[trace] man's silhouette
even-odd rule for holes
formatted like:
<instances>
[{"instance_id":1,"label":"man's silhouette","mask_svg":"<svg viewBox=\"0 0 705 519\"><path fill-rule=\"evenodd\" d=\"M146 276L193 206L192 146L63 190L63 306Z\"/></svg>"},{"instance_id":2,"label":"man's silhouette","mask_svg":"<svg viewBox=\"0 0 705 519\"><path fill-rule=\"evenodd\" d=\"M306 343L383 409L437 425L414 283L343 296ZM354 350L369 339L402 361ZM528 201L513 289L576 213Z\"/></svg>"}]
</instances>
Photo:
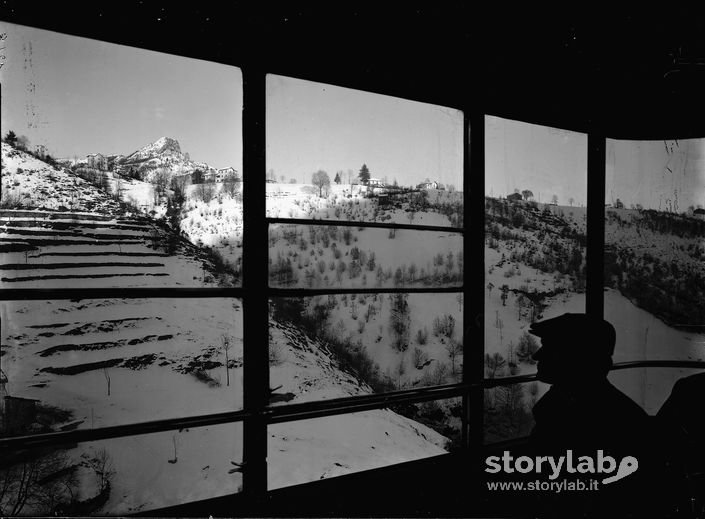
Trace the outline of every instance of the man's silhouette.
<instances>
[{"instance_id":1,"label":"man's silhouette","mask_svg":"<svg viewBox=\"0 0 705 519\"><path fill-rule=\"evenodd\" d=\"M651 442L651 420L643 409L609 382L607 376L611 367L616 338L615 329L609 322L583 314L567 313L558 317L532 324L529 332L541 338L542 347L532 356L538 363L537 378L552 386L533 408L535 423L530 439L531 450L537 455L561 456L571 449L575 460L584 455L596 459L598 449L605 455L613 457L617 464L626 456L635 456L639 463L638 472L608 485L602 485L597 492L578 492L540 496L541 516L583 515L587 517L624 516L652 511L650 485L653 463L645 459ZM564 474L567 479L590 479L601 480L610 474Z\"/></svg>"},{"instance_id":2,"label":"man's silhouette","mask_svg":"<svg viewBox=\"0 0 705 519\"><path fill-rule=\"evenodd\" d=\"M608 322L585 314L567 313L558 317L532 324L529 332L541 338L542 347L532 356L538 363L538 380L551 384L551 388L534 406L533 412L536 424L531 436L534 446L579 450L607 450L621 451L632 448L645 434L650 424L648 416L643 409L609 382L606 378L611 367L616 338L614 327Z\"/></svg>"}]
</instances>

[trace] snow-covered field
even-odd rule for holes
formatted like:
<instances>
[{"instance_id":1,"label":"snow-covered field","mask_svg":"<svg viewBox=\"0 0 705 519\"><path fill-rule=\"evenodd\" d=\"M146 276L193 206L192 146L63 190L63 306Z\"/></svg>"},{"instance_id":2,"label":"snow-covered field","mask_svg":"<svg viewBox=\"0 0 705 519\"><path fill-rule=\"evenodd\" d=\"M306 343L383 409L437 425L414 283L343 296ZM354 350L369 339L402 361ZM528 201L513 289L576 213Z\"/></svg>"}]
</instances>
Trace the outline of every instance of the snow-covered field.
<instances>
[{"instance_id":1,"label":"snow-covered field","mask_svg":"<svg viewBox=\"0 0 705 519\"><path fill-rule=\"evenodd\" d=\"M272 225L269 230L270 283L276 286L296 286L312 288L331 287L351 287L460 286L462 282L463 265L462 234L431 231L399 230L320 226Z\"/></svg>"},{"instance_id":2,"label":"snow-covered field","mask_svg":"<svg viewBox=\"0 0 705 519\"><path fill-rule=\"evenodd\" d=\"M358 221L438 226L448 226L463 227L456 221L451 221L450 216L462 216L462 192L452 192L433 190L405 195L390 195L391 203L381 206L378 202L379 198L367 198L368 194L379 194L383 191L377 187L368 191L365 186L344 184L332 184L323 190L320 197L318 187L311 184L287 184L267 183L266 216L276 218L295 218ZM428 207L409 204L409 199L422 195ZM439 212L437 208L445 208L446 213Z\"/></svg>"}]
</instances>

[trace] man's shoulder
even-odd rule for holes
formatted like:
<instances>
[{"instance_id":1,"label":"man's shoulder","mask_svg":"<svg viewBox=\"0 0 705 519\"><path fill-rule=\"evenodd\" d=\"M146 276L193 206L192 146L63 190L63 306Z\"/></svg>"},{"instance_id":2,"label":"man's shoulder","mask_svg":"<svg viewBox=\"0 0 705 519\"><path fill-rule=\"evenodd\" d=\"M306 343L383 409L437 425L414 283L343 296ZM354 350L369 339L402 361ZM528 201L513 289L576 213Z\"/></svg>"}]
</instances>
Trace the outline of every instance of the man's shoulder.
<instances>
[{"instance_id":1,"label":"man's shoulder","mask_svg":"<svg viewBox=\"0 0 705 519\"><path fill-rule=\"evenodd\" d=\"M605 405L619 421L624 421L628 422L634 420L641 422L648 420L650 415L635 401L623 392L607 381L607 385L603 388L604 394L603 401Z\"/></svg>"}]
</instances>

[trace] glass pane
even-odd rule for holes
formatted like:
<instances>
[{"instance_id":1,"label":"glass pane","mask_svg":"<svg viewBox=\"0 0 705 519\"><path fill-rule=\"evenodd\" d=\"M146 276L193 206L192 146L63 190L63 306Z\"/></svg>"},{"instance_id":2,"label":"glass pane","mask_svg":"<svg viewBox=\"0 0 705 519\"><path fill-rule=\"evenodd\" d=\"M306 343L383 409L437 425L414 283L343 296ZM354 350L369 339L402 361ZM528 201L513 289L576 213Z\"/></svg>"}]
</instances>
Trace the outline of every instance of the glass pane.
<instances>
[{"instance_id":1,"label":"glass pane","mask_svg":"<svg viewBox=\"0 0 705 519\"><path fill-rule=\"evenodd\" d=\"M704 372L700 369L676 368L663 368L654 367L645 368L618 370L610 372L609 379L613 384L637 403L649 414L655 415L669 396L675 384L679 379Z\"/></svg>"},{"instance_id":2,"label":"glass pane","mask_svg":"<svg viewBox=\"0 0 705 519\"><path fill-rule=\"evenodd\" d=\"M532 412L533 407L537 402L548 390L550 386L542 382L535 381L527 383L514 384L486 389L484 393L484 436L486 444L528 436L534 427L534 420ZM488 369L486 365L486 376L488 376Z\"/></svg>"},{"instance_id":3,"label":"glass pane","mask_svg":"<svg viewBox=\"0 0 705 519\"><path fill-rule=\"evenodd\" d=\"M272 75L267 75L267 213L268 217L344 220L463 227L462 177L463 163L463 114L457 110L328 85Z\"/></svg>"},{"instance_id":4,"label":"glass pane","mask_svg":"<svg viewBox=\"0 0 705 519\"><path fill-rule=\"evenodd\" d=\"M82 428L90 428L242 409L242 315L240 302L234 299L212 298L208 299L97 299L78 301L23 301L3 302L0 306L2 318L2 387L5 399L12 398L18 411L4 423L2 435L16 435Z\"/></svg>"},{"instance_id":5,"label":"glass pane","mask_svg":"<svg viewBox=\"0 0 705 519\"><path fill-rule=\"evenodd\" d=\"M462 312L463 301L459 294L360 294L318 296L306 298L277 298L270 301L270 383L273 390L271 404L302 402L461 382L463 361L462 348L463 333Z\"/></svg>"},{"instance_id":6,"label":"glass pane","mask_svg":"<svg viewBox=\"0 0 705 519\"><path fill-rule=\"evenodd\" d=\"M705 360L705 309L701 303L705 298L705 211L702 205L705 200L705 185L701 165L704 157L705 139L653 141L625 141L608 139L606 145L605 256L605 313L617 329L616 362L635 360ZM668 395L675 380L692 372L688 370L651 368L614 374L628 394L650 411L656 411Z\"/></svg>"},{"instance_id":7,"label":"glass pane","mask_svg":"<svg viewBox=\"0 0 705 519\"><path fill-rule=\"evenodd\" d=\"M2 154L2 202L0 206L0 288L81 288L139 286L230 286L240 284L242 233L242 132L241 128L242 78L238 68L142 50L5 23L7 60L3 65Z\"/></svg>"},{"instance_id":8,"label":"glass pane","mask_svg":"<svg viewBox=\"0 0 705 519\"><path fill-rule=\"evenodd\" d=\"M269 272L270 286L318 288L411 287L432 287L462 286L463 274L463 237L460 233L355 227L284 225L272 224L269 228Z\"/></svg>"},{"instance_id":9,"label":"glass pane","mask_svg":"<svg viewBox=\"0 0 705 519\"><path fill-rule=\"evenodd\" d=\"M536 372L531 355L540 344L539 339L526 333L533 321L554 317L566 312L585 312L586 270L587 135L583 134L488 116L485 120L486 141L485 148L486 218L485 271L485 353L506 364L506 369L490 371L490 376L503 376Z\"/></svg>"},{"instance_id":10,"label":"glass pane","mask_svg":"<svg viewBox=\"0 0 705 519\"><path fill-rule=\"evenodd\" d=\"M53 516L126 515L240 492L242 484L242 424L236 423L96 441L64 447L22 452L3 452L3 461L0 467L0 483L4 492L0 496L0 505L8 515Z\"/></svg>"},{"instance_id":11,"label":"glass pane","mask_svg":"<svg viewBox=\"0 0 705 519\"><path fill-rule=\"evenodd\" d=\"M460 398L449 399L395 407L272 425L268 429L268 484L269 490L425 458L450 452L460 441L462 403Z\"/></svg>"}]
</instances>

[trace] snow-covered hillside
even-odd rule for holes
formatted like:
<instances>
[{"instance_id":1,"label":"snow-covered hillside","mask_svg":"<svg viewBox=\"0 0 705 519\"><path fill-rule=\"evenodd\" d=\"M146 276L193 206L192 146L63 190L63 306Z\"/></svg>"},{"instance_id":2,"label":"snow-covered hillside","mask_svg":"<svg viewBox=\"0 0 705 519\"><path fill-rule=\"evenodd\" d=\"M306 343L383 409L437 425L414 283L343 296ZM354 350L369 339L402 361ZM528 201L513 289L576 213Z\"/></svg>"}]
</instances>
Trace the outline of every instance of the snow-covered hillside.
<instances>
[{"instance_id":1,"label":"snow-covered hillside","mask_svg":"<svg viewBox=\"0 0 705 519\"><path fill-rule=\"evenodd\" d=\"M189 239L192 243L214 249L238 272L242 259L243 216L242 198L239 193L227 193L224 184L220 183L208 184L187 186L186 193L187 199L181 212L181 218L180 229ZM204 198L204 190L207 194Z\"/></svg>"},{"instance_id":2,"label":"snow-covered hillside","mask_svg":"<svg viewBox=\"0 0 705 519\"><path fill-rule=\"evenodd\" d=\"M55 410L43 425L33 424L35 432L71 427L87 428L238 409L242 404L242 322L240 305L236 300L206 299L125 300L105 299L80 302L67 301L2 303L2 350L3 370L8 379L7 390L12 396L37 399L43 407ZM235 492L242 476L232 464L241 462L241 426L231 425L195 429L82 444L67 452L76 463L104 448L116 469L109 498L100 511L107 513L127 513ZM427 426L386 409L305 422L273 426L270 441L271 485L283 486L443 453L448 440ZM350 372L343 371L325 344L311 338L289 324L271 321L273 402L301 401L368 393L372 390ZM90 487L92 481L88 478L81 484Z\"/></svg>"},{"instance_id":3,"label":"snow-covered hillside","mask_svg":"<svg viewBox=\"0 0 705 519\"><path fill-rule=\"evenodd\" d=\"M2 142L2 208L40 208L50 210L107 213L116 213L120 205L105 192L97 188L85 180L60 167L53 167L25 152L14 148Z\"/></svg>"},{"instance_id":4,"label":"snow-covered hillside","mask_svg":"<svg viewBox=\"0 0 705 519\"><path fill-rule=\"evenodd\" d=\"M242 313L240 301L230 299L95 299L75 301L16 301L0 303L3 392L33 409L12 423L10 435L99 427L240 409L242 405ZM215 286L234 282L213 255L186 239L228 250L237 261L242 227L240 197L216 191L210 200L190 196L199 186L187 189L181 224L185 235L177 235L165 222L155 220L159 210L139 212L115 199L127 194L134 200L149 200L154 194L149 183L108 174L103 184L96 185L3 144L3 184L36 192L25 206L12 197L0 213L0 239L2 288L43 287ZM59 510L38 502L28 505L22 513L125 514L236 492L241 486L242 430L240 423L78 444L40 456L34 462L42 473L57 480L51 503L65 502ZM386 409L273 426L269 440L270 483L273 488L443 453L451 444L440 422L457 422L459 402L443 408L428 403L397 409ZM380 300L374 317L368 309L369 332L357 328L360 340L375 342L366 353L367 364L352 361L335 344L286 321L271 319L272 403L300 402L374 392L362 367L386 371L403 364L413 374L396 380L401 388L419 381L428 365L416 367L410 353L392 349L390 337L391 303ZM363 298L349 307L341 300L330 309L331 320L353 323L351 311ZM424 347L439 365L444 352L441 339L431 333ZM0 477L15 478L24 465L11 460ZM408 304L416 316L427 303L420 301ZM82 194L79 202L69 204L74 189ZM432 315L417 322L433 328ZM12 500L12 490L0 496L0 500ZM449 300L448 309L460 303Z\"/></svg>"},{"instance_id":5,"label":"snow-covered hillside","mask_svg":"<svg viewBox=\"0 0 705 519\"><path fill-rule=\"evenodd\" d=\"M618 289L642 307L674 326L698 326L705 322L705 308L701 303L705 295L705 222L695 217L651 210L617 209L606 209L606 253L605 257L606 283L610 286Z\"/></svg>"}]
</instances>

